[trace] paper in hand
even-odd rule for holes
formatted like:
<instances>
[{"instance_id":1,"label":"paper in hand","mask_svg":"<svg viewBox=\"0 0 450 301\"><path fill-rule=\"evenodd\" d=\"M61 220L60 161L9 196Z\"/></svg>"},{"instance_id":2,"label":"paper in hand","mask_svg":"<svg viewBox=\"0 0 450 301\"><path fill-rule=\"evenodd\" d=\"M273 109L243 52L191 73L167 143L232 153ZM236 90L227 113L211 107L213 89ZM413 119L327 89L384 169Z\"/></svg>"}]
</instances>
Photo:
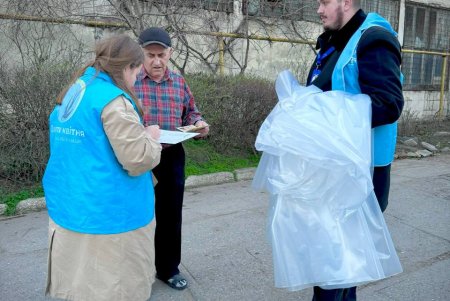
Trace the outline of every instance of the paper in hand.
<instances>
[{"instance_id":1,"label":"paper in hand","mask_svg":"<svg viewBox=\"0 0 450 301\"><path fill-rule=\"evenodd\" d=\"M161 130L161 134L160 138L158 142L168 144L176 144L183 141L194 137L200 134L198 133L191 133L175 131Z\"/></svg>"},{"instance_id":2,"label":"paper in hand","mask_svg":"<svg viewBox=\"0 0 450 301\"><path fill-rule=\"evenodd\" d=\"M209 125L200 126L190 125L186 125L188 126L177 127L178 130L184 132L196 132L209 126Z\"/></svg>"}]
</instances>

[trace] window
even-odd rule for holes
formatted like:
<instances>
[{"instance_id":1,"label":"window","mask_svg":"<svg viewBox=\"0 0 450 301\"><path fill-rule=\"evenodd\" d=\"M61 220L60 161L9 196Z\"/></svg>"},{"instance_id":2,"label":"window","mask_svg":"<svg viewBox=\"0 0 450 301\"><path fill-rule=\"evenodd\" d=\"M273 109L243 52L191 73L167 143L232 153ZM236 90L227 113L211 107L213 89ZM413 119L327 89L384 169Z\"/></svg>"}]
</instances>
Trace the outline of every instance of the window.
<instances>
[{"instance_id":1,"label":"window","mask_svg":"<svg viewBox=\"0 0 450 301\"><path fill-rule=\"evenodd\" d=\"M156 2L168 6L174 6L190 8L197 9L203 9L213 11L231 13L233 12L233 0L153 0Z\"/></svg>"},{"instance_id":2,"label":"window","mask_svg":"<svg viewBox=\"0 0 450 301\"><path fill-rule=\"evenodd\" d=\"M397 31L398 29L399 12L400 0L361 0L361 7L364 11L366 13L372 12L376 12L388 20L393 28Z\"/></svg>"},{"instance_id":3,"label":"window","mask_svg":"<svg viewBox=\"0 0 450 301\"><path fill-rule=\"evenodd\" d=\"M193 2L203 2L203 9L214 11L224 12L231 13L233 12L233 0L205 0L201 1L195 0L190 0Z\"/></svg>"},{"instance_id":4,"label":"window","mask_svg":"<svg viewBox=\"0 0 450 301\"><path fill-rule=\"evenodd\" d=\"M270 17L294 20L302 20L314 22L321 22L316 12L318 7L317 0L243 0L243 5L242 7L244 15L260 17Z\"/></svg>"},{"instance_id":5,"label":"window","mask_svg":"<svg viewBox=\"0 0 450 301\"><path fill-rule=\"evenodd\" d=\"M262 17L274 17L295 20L300 20L321 23L317 13L318 5L317 0L243 0L243 12L245 15ZM361 4L362 8L365 12L377 12L388 20L397 31L398 27L398 20L400 0L362 0Z\"/></svg>"},{"instance_id":6,"label":"window","mask_svg":"<svg viewBox=\"0 0 450 301\"><path fill-rule=\"evenodd\" d=\"M448 51L450 44L449 45L450 30L448 25L450 21L450 10L440 9L410 3L406 3L405 14L405 25L404 48L429 51L444 52ZM403 53L403 64L402 69L405 76L404 88L410 90L440 90L441 76L443 62L443 57L438 55L407 53Z\"/></svg>"}]
</instances>

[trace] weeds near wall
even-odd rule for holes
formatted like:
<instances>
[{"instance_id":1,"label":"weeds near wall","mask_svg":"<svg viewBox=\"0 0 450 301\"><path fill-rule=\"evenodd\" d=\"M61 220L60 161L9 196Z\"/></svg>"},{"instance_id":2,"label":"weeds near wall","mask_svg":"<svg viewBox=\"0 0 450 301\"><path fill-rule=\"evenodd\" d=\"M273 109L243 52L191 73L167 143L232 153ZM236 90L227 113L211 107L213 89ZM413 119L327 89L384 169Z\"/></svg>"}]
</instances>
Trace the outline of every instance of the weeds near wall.
<instances>
[{"instance_id":1,"label":"weeds near wall","mask_svg":"<svg viewBox=\"0 0 450 301\"><path fill-rule=\"evenodd\" d=\"M430 118L419 118L418 113L410 110L404 110L401 115L398 125L398 136L412 136L425 138L428 136L433 136L436 132L445 131L450 131L450 118L440 118L436 117Z\"/></svg>"},{"instance_id":2,"label":"weeds near wall","mask_svg":"<svg viewBox=\"0 0 450 301\"><path fill-rule=\"evenodd\" d=\"M406 109L407 110L403 110L398 123L398 135L401 136L410 136L414 134L415 132L415 125L418 120L419 120L418 115L416 112Z\"/></svg>"}]
</instances>

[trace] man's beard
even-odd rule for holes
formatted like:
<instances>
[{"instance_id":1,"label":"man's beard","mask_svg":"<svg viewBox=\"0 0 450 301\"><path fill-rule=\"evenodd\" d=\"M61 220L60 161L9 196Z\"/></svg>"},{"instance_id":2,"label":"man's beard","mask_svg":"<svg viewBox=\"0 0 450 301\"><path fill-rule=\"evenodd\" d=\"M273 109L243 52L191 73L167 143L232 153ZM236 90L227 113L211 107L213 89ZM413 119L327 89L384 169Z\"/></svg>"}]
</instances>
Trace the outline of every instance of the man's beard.
<instances>
[{"instance_id":1,"label":"man's beard","mask_svg":"<svg viewBox=\"0 0 450 301\"><path fill-rule=\"evenodd\" d=\"M327 26L324 26L324 30L327 31L336 31L340 29L344 26L343 21L344 23L344 16L343 9L340 7L339 7L336 12L337 17L335 23Z\"/></svg>"}]
</instances>

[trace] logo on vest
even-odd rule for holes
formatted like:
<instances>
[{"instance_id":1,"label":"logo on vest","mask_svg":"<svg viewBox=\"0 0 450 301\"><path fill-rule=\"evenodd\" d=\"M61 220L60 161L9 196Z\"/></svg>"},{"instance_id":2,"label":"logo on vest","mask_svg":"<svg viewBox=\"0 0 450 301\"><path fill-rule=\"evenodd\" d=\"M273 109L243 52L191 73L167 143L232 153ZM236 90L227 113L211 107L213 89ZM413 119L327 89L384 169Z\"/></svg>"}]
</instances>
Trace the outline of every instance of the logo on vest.
<instances>
[{"instance_id":1,"label":"logo on vest","mask_svg":"<svg viewBox=\"0 0 450 301\"><path fill-rule=\"evenodd\" d=\"M82 99L86 89L86 85L84 81L78 79L68 90L64 97L60 109L59 107L58 120L61 122L65 122L71 118L75 112L79 105Z\"/></svg>"}]
</instances>

